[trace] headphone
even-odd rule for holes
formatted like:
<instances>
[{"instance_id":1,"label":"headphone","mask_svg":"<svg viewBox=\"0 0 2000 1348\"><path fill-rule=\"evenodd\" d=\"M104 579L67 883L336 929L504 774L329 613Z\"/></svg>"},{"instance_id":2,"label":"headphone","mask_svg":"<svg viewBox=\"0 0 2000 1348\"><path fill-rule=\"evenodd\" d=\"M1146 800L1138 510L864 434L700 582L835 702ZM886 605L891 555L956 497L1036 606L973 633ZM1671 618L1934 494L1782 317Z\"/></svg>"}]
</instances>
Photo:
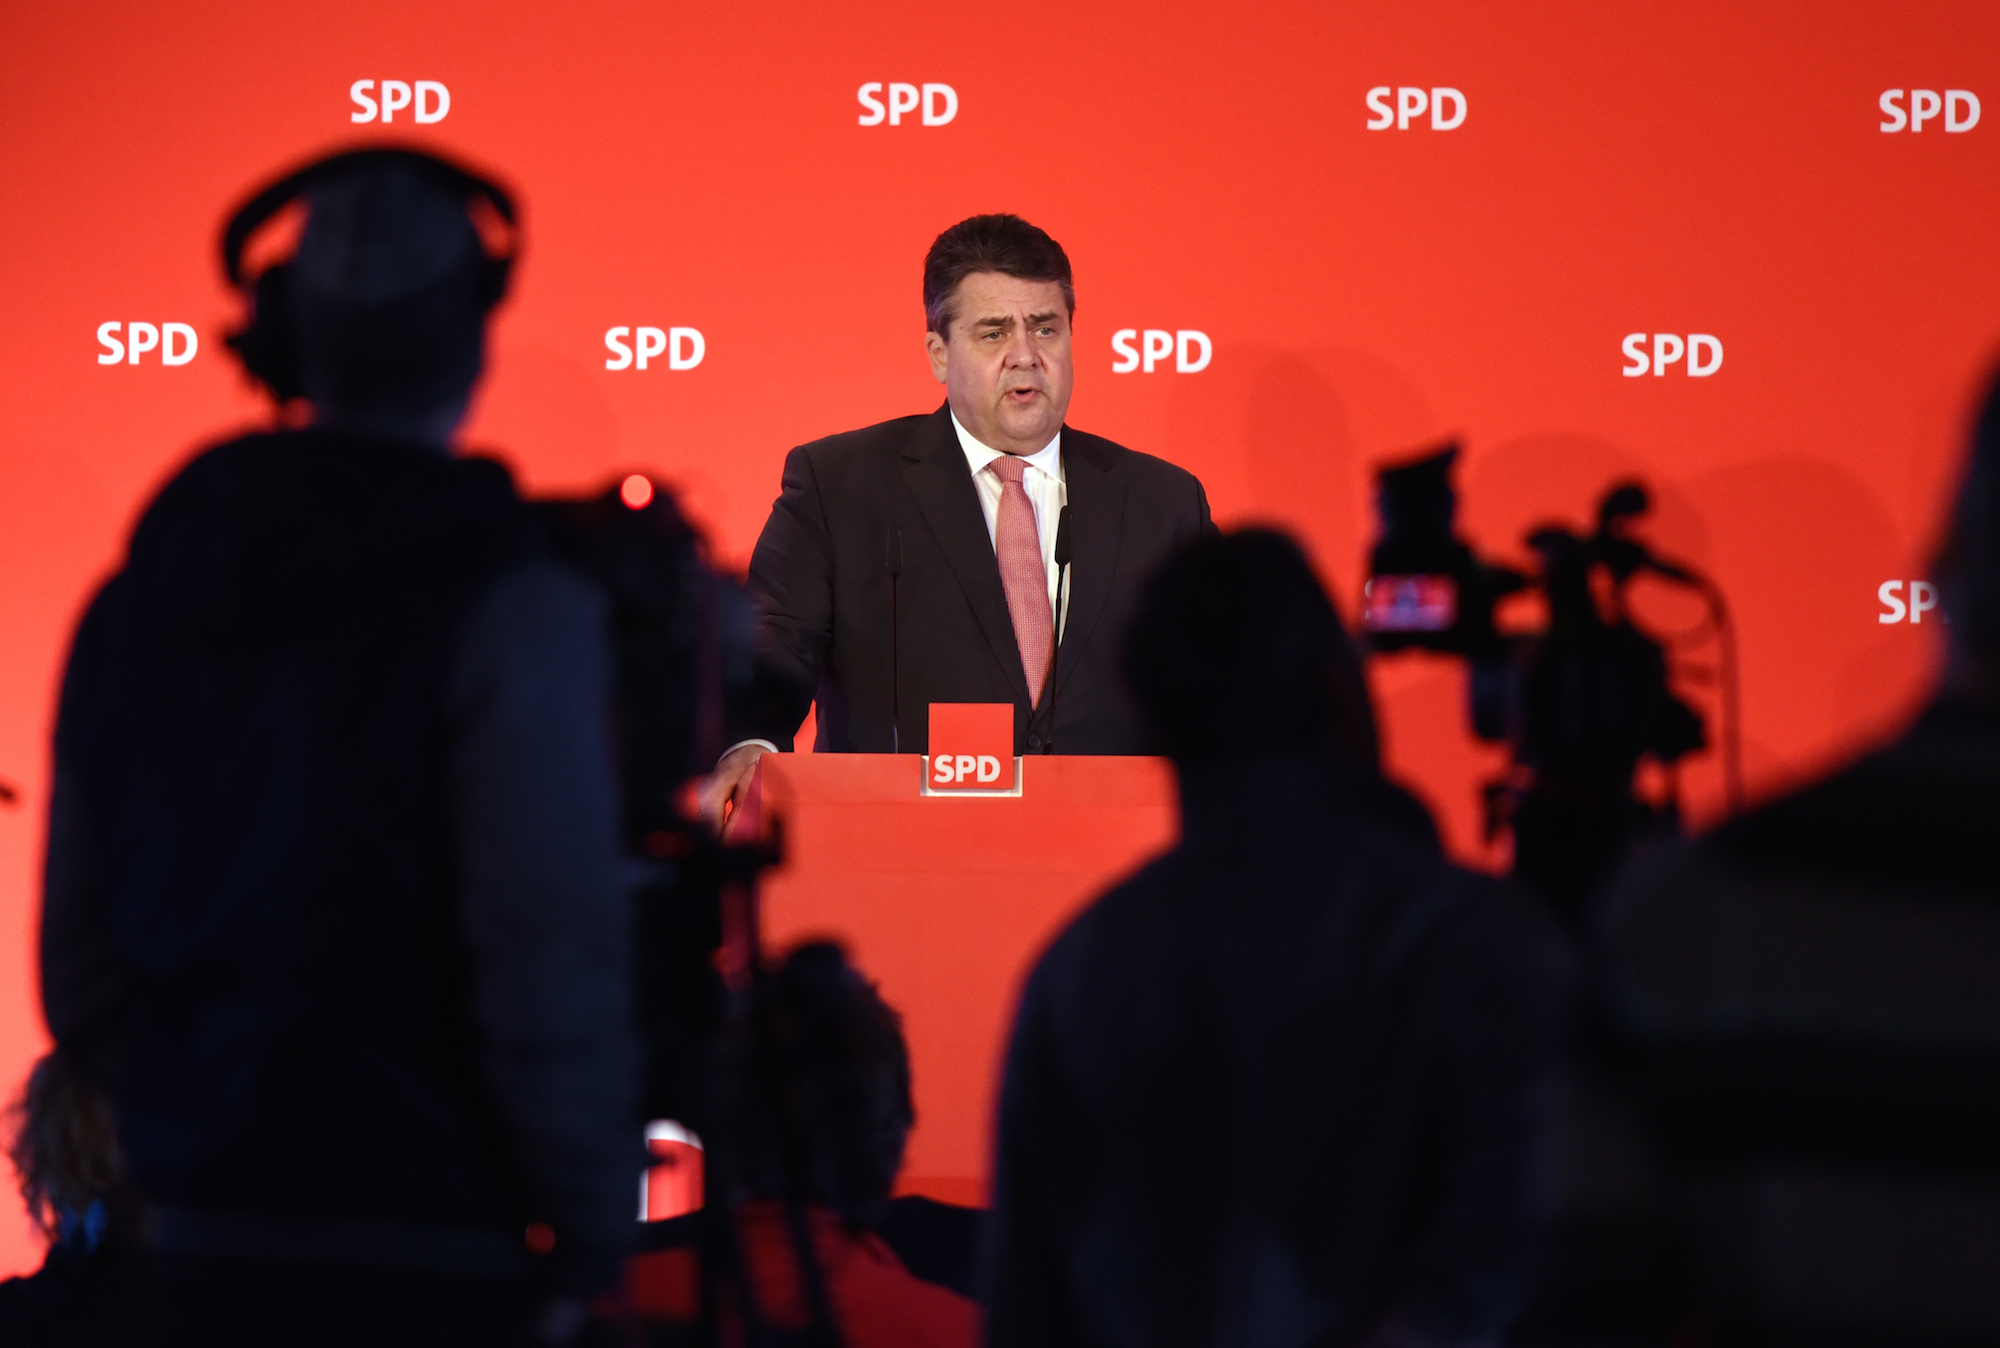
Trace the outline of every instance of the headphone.
<instances>
[{"instance_id":1,"label":"headphone","mask_svg":"<svg viewBox=\"0 0 2000 1348\"><path fill-rule=\"evenodd\" d=\"M243 253L252 236L275 215L319 187L359 168L395 162L417 169L447 193L463 198L469 210L483 200L508 228L503 251L483 259L477 294L488 311L505 295L519 240L517 209L511 195L496 183L433 154L401 147L372 147L338 152L292 172L256 193L230 217L221 240L223 268L230 284L245 293L250 308L249 322L224 338L251 376L266 386L281 404L304 395L300 340L295 326L290 261L276 262L251 279L243 274Z\"/></svg>"}]
</instances>

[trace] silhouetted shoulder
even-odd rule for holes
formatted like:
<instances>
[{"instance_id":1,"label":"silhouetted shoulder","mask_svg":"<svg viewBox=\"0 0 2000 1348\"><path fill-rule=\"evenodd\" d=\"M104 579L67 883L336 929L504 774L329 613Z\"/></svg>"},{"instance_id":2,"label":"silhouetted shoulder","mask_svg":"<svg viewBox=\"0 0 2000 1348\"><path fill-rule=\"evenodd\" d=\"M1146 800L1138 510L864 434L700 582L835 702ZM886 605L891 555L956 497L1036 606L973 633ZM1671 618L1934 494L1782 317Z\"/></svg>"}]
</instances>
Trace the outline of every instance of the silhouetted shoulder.
<instances>
[{"instance_id":1,"label":"silhouetted shoulder","mask_svg":"<svg viewBox=\"0 0 2000 1348\"><path fill-rule=\"evenodd\" d=\"M1508 980L1536 990L1552 1004L1565 1003L1573 995L1578 974L1574 945L1546 903L1514 883L1464 869L1442 861L1432 862L1427 893L1436 908L1438 928L1444 944L1456 948L1457 960L1465 968L1482 967L1503 972Z\"/></svg>"},{"instance_id":2,"label":"silhouetted shoulder","mask_svg":"<svg viewBox=\"0 0 2000 1348\"><path fill-rule=\"evenodd\" d=\"M1995 942L1994 909L2000 902L2000 837L1990 823L2000 806L2000 719L1973 708L1937 704L1922 714L1903 736L1822 780L1767 803L1703 835L1635 856L1609 883L1589 911L1594 964L1617 1016L1649 1031L1756 1027L1786 1034L1795 1032L1810 998L1821 998L1830 1026L1855 1013L1886 1017L1897 996L1913 995L1928 1006L1976 1004L1990 978L1952 989L1952 968L1983 968L1976 953ZM1933 1012L1920 1010L1894 1032L1901 1035Z\"/></svg>"},{"instance_id":3,"label":"silhouetted shoulder","mask_svg":"<svg viewBox=\"0 0 2000 1348\"><path fill-rule=\"evenodd\" d=\"M1260 921L1274 934L1293 929L1302 942L1336 928L1378 960L1504 966L1528 980L1563 987L1571 976L1569 943L1544 905L1512 884L1450 864L1440 856L1428 817L1414 801L1399 810L1394 789L1383 791L1364 815L1281 818L1291 828L1261 837L1248 822L1241 843L1186 842L1149 862L1101 895L1050 944L1041 961L1044 980L1059 985L1087 979L1091 968L1128 963L1138 951L1160 952L1164 943L1197 960L1217 926L1236 928ZM1348 915L1329 929L1322 919L1336 909Z\"/></svg>"},{"instance_id":4,"label":"silhouetted shoulder","mask_svg":"<svg viewBox=\"0 0 2000 1348\"><path fill-rule=\"evenodd\" d=\"M1991 825L2000 802L2000 727L1933 711L1906 737L1820 782L1772 802L1715 830L1711 851L1716 862L1755 875L1787 875L1829 886L1867 884L1908 894L1927 888L2000 894L2000 832Z\"/></svg>"}]
</instances>

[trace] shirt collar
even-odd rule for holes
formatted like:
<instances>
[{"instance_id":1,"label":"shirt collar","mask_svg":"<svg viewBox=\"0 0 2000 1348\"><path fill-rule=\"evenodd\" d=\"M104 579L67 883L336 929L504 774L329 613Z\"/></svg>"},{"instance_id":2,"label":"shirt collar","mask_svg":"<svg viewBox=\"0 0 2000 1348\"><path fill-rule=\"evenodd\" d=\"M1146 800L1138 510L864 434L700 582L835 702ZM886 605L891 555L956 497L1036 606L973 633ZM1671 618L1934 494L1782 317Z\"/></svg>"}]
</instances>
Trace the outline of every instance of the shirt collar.
<instances>
[{"instance_id":1,"label":"shirt collar","mask_svg":"<svg viewBox=\"0 0 2000 1348\"><path fill-rule=\"evenodd\" d=\"M950 411L952 424L971 471L975 476L996 459L1002 457L1003 451L994 450L975 438L958 420L954 411ZM1057 479L1061 480L1060 457L1060 429L1056 436L1041 450L1032 455L1021 456L1027 464Z\"/></svg>"}]
</instances>

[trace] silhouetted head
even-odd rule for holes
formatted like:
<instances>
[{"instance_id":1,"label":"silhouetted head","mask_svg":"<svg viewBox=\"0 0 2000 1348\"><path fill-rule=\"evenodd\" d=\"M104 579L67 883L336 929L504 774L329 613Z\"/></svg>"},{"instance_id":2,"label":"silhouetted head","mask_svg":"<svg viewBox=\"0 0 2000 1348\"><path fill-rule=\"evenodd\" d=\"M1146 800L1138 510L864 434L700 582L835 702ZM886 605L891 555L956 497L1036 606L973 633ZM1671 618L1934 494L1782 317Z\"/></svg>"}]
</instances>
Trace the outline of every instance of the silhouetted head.
<instances>
[{"instance_id":1,"label":"silhouetted head","mask_svg":"<svg viewBox=\"0 0 2000 1348\"><path fill-rule=\"evenodd\" d=\"M1984 401L1973 432L1968 457L1945 542L1934 565L1941 601L1950 621L1950 639L1956 654L2000 671L2000 378L1995 379Z\"/></svg>"},{"instance_id":2,"label":"silhouetted head","mask_svg":"<svg viewBox=\"0 0 2000 1348\"><path fill-rule=\"evenodd\" d=\"M383 409L419 415L466 402L483 364L486 305L481 289L486 254L463 202L414 165L391 161L365 164L313 191L308 219L292 267L306 397L319 409Z\"/></svg>"},{"instance_id":3,"label":"silhouetted head","mask_svg":"<svg viewBox=\"0 0 2000 1348\"><path fill-rule=\"evenodd\" d=\"M833 943L815 942L800 946L758 984L753 1010L753 1049L745 1098L742 1156L753 1192L764 1198L788 1197L832 1208L854 1223L878 1221L902 1164L905 1142L914 1121L909 1060L900 1019Z\"/></svg>"},{"instance_id":4,"label":"silhouetted head","mask_svg":"<svg viewBox=\"0 0 2000 1348\"><path fill-rule=\"evenodd\" d=\"M93 1250L108 1230L113 1197L119 1185L120 1157L110 1103L78 1074L59 1049L44 1056L33 1067L21 1095L10 1111L14 1129L9 1151L28 1216L47 1238Z\"/></svg>"},{"instance_id":5,"label":"silhouetted head","mask_svg":"<svg viewBox=\"0 0 2000 1348\"><path fill-rule=\"evenodd\" d=\"M231 218L223 239L224 267L232 281L249 289L253 320L228 340L250 371L282 402L304 396L320 421L442 440L462 415L483 365L487 314L504 292L511 265L512 238L497 256L489 253L472 213L486 208L497 225L512 230L515 209L504 189L458 166L420 151L384 147L344 152L309 165L262 189ZM266 223L296 201L305 206L306 221L293 256L250 278L243 265L250 241Z\"/></svg>"},{"instance_id":6,"label":"silhouetted head","mask_svg":"<svg viewBox=\"0 0 2000 1348\"><path fill-rule=\"evenodd\" d=\"M1162 751L1185 770L1283 752L1332 757L1375 771L1378 765L1377 729L1357 650L1302 552L1290 538L1270 530L1248 529L1199 539L1172 556L1145 586L1127 633L1123 659L1124 674Z\"/></svg>"}]
</instances>

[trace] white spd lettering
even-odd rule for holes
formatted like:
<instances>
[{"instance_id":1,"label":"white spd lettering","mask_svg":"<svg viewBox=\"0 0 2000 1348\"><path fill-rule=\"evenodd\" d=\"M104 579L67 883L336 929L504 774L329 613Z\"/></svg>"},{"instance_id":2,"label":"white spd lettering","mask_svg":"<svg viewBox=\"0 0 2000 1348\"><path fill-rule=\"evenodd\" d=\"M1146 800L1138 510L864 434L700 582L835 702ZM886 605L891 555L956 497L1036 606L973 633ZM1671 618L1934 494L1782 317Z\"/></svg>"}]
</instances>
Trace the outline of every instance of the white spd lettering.
<instances>
[{"instance_id":1,"label":"white spd lettering","mask_svg":"<svg viewBox=\"0 0 2000 1348\"><path fill-rule=\"evenodd\" d=\"M1188 329L1173 331L1153 329L1124 328L1113 333L1111 344L1117 358L1111 368L1114 373L1127 373L1139 370L1149 374L1171 354L1174 358L1175 372L1194 373L1207 369L1213 357L1212 341L1204 331Z\"/></svg>"},{"instance_id":2,"label":"white spd lettering","mask_svg":"<svg viewBox=\"0 0 2000 1348\"><path fill-rule=\"evenodd\" d=\"M1366 128L1372 131L1389 129L1408 130L1414 120L1428 112L1430 128L1439 131L1455 130L1464 123L1467 113L1467 100L1461 91L1453 87L1379 86L1367 90L1365 103L1374 116L1366 122ZM1393 108L1389 101L1392 93L1396 99Z\"/></svg>"},{"instance_id":3,"label":"white spd lettering","mask_svg":"<svg viewBox=\"0 0 2000 1348\"><path fill-rule=\"evenodd\" d=\"M1977 126L1981 115L1981 104L1977 95L1969 90L1891 89L1883 92L1878 99L1878 107L1887 119L1879 124L1879 130L1887 135L1904 132L1920 133L1928 122L1937 120L1942 113L1944 130L1948 133L1965 133ZM1901 104L1907 93L1909 105L1907 111Z\"/></svg>"},{"instance_id":4,"label":"white spd lettering","mask_svg":"<svg viewBox=\"0 0 2000 1348\"><path fill-rule=\"evenodd\" d=\"M705 339L700 331L691 327L618 326L607 329L603 343L611 355L605 362L606 370L619 371L629 369L646 370L664 353L670 370L690 370L700 365L705 357Z\"/></svg>"},{"instance_id":5,"label":"white spd lettering","mask_svg":"<svg viewBox=\"0 0 2000 1348\"><path fill-rule=\"evenodd\" d=\"M998 782L1002 768L1000 759L993 755L936 755L932 761L933 783L937 785L963 785L969 781L978 784L989 784Z\"/></svg>"},{"instance_id":6,"label":"white spd lettering","mask_svg":"<svg viewBox=\"0 0 2000 1348\"><path fill-rule=\"evenodd\" d=\"M449 113L451 105L450 91L444 83L431 80L406 81L391 79L360 79L350 84L350 98L358 110L350 114L350 122L362 124L378 121L384 124L392 123L396 112L410 108L412 119L419 124L431 124L442 121Z\"/></svg>"},{"instance_id":7,"label":"white spd lettering","mask_svg":"<svg viewBox=\"0 0 2000 1348\"><path fill-rule=\"evenodd\" d=\"M105 349L96 358L99 365L140 364L144 354L158 350L160 365L173 367L185 366L193 360L199 348L197 332L190 324L179 322L154 323L142 321L107 321L99 325L96 332L98 342Z\"/></svg>"},{"instance_id":8,"label":"white spd lettering","mask_svg":"<svg viewBox=\"0 0 2000 1348\"><path fill-rule=\"evenodd\" d=\"M1684 370L1688 376L1698 378L1712 376L1722 367L1724 353L1721 341L1712 334L1690 333L1684 339L1678 334L1652 334L1650 355L1646 348L1648 333L1636 332L1624 337L1621 349L1628 363L1620 370L1625 377L1638 377L1649 372L1656 376L1665 376L1668 367L1686 359Z\"/></svg>"},{"instance_id":9,"label":"white spd lettering","mask_svg":"<svg viewBox=\"0 0 2000 1348\"><path fill-rule=\"evenodd\" d=\"M932 127L946 125L955 119L959 108L958 94L951 85L940 83L867 82L859 87L857 99L865 111L858 118L858 124L865 127L882 125L899 126L906 115L914 111L920 112L921 125ZM887 90L887 105L880 96Z\"/></svg>"},{"instance_id":10,"label":"white spd lettering","mask_svg":"<svg viewBox=\"0 0 2000 1348\"><path fill-rule=\"evenodd\" d=\"M1877 614L1879 624L1889 625L1907 622L1913 625L1922 623L1924 614L1938 608L1939 598L1936 586L1931 582L1923 580L1911 580L1907 582L1907 604L1903 598L1906 582L1899 580L1886 580L1878 588L1878 600L1883 606L1883 611Z\"/></svg>"}]
</instances>

